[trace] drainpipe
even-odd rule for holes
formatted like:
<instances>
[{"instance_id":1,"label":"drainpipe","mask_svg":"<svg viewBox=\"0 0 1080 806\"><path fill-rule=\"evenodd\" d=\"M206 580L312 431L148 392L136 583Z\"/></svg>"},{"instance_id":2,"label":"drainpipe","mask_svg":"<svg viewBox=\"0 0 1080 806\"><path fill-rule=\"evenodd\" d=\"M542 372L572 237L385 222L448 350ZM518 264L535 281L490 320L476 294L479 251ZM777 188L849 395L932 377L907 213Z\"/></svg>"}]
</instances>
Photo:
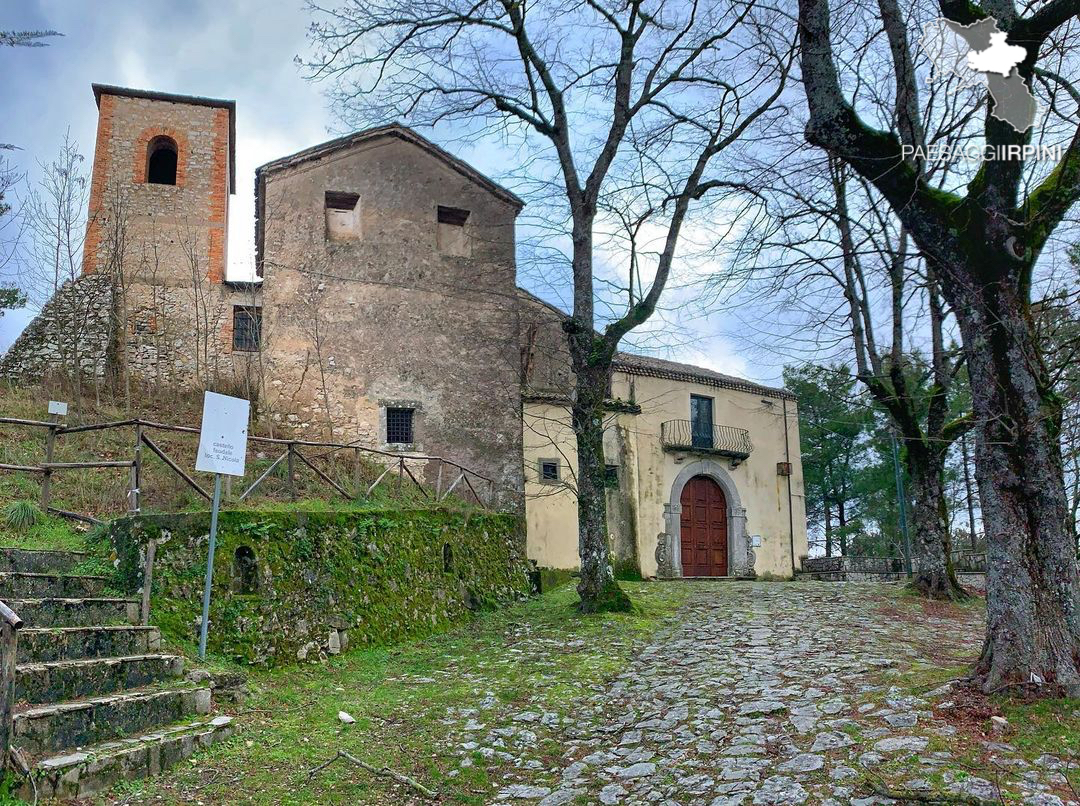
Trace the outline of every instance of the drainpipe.
<instances>
[{"instance_id":1,"label":"drainpipe","mask_svg":"<svg viewBox=\"0 0 1080 806\"><path fill-rule=\"evenodd\" d=\"M797 571L794 544L794 525L792 501L791 473L790 469L786 477L787 483L788 512L789 516L789 530L790 552L793 579ZM786 397L782 398L785 442L785 461L791 469L788 417L786 401Z\"/></svg>"}]
</instances>

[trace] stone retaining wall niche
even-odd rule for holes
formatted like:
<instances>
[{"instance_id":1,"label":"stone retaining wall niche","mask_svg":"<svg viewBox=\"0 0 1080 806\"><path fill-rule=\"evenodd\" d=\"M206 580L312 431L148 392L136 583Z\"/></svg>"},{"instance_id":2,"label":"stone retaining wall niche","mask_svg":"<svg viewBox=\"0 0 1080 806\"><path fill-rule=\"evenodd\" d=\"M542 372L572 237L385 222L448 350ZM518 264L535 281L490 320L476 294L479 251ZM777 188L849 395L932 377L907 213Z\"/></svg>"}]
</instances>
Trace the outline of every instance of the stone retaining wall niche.
<instances>
[{"instance_id":1,"label":"stone retaining wall niche","mask_svg":"<svg viewBox=\"0 0 1080 806\"><path fill-rule=\"evenodd\" d=\"M290 512L225 511L220 514L208 643L210 653L265 666L320 660L351 647L380 644L443 629L469 612L527 595L530 589L521 521L514 515L436 510ZM198 638L209 526L209 513L142 516L115 520L103 536L117 556L118 586L134 595L141 587L145 549L151 539L157 543L152 588L151 622L161 627L165 641L194 645Z\"/></svg>"}]
</instances>

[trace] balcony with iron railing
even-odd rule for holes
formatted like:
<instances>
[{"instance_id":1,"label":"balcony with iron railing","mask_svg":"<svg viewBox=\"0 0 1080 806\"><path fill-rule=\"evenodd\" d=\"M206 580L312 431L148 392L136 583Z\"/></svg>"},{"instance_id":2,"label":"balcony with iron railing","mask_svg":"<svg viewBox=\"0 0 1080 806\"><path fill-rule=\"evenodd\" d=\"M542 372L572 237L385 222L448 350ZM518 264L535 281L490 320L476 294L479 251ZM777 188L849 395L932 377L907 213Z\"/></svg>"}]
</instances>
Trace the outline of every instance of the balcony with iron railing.
<instances>
[{"instance_id":1,"label":"balcony with iron railing","mask_svg":"<svg viewBox=\"0 0 1080 806\"><path fill-rule=\"evenodd\" d=\"M672 420L663 423L661 427L661 440L664 450L718 455L730 458L734 467L748 458L753 449L749 433L746 429L723 425L704 427L689 420Z\"/></svg>"}]
</instances>

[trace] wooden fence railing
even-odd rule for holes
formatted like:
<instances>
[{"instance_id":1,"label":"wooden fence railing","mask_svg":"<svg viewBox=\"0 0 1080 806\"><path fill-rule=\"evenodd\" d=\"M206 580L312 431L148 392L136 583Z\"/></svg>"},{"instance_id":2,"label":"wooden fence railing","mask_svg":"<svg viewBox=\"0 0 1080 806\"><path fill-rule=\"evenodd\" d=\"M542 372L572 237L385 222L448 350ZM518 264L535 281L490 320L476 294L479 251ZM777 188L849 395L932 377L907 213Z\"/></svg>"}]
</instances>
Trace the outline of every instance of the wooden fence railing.
<instances>
[{"instance_id":1,"label":"wooden fence railing","mask_svg":"<svg viewBox=\"0 0 1080 806\"><path fill-rule=\"evenodd\" d=\"M19 616L4 603L0 601L0 780L4 777L8 769L10 744L13 732L14 694L18 633L23 624Z\"/></svg>"},{"instance_id":2,"label":"wooden fence railing","mask_svg":"<svg viewBox=\"0 0 1080 806\"><path fill-rule=\"evenodd\" d=\"M425 454L401 454L353 444L267 437L249 435L248 442L283 451L238 497L238 502L247 499L284 463L285 487L290 498L296 500L298 463L310 470L319 481L345 499L368 499L380 485L396 484L399 492L407 485L429 501L442 502L452 494L488 509L495 507L497 488L494 480L449 459ZM52 505L54 473L78 469L128 469L128 482L126 486L127 510L134 515L142 510L143 448L147 449L188 486L208 502L211 494L149 435L152 431L199 435L199 428L134 419L103 423L66 426L61 423L0 416L0 424L47 429L42 462L35 465L0 463L0 470L41 475L40 504L43 510L65 517L92 523L100 522L93 516L64 510ZM93 458L83 461L54 461L58 440L66 435L130 427L134 431L132 458L122 460ZM350 489L317 465L310 453L319 450L319 458L352 454L353 470ZM435 463L435 482L433 486L418 479L413 471L419 466ZM385 468L372 483L365 483L362 472L365 459Z\"/></svg>"}]
</instances>

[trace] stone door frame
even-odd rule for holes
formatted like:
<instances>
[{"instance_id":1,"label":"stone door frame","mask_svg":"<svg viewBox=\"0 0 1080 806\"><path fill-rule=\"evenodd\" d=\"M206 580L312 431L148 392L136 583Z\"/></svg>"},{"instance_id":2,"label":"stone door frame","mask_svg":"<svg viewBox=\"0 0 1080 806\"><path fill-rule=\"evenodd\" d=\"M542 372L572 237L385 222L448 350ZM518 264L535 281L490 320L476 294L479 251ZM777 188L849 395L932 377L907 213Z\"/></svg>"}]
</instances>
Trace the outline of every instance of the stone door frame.
<instances>
[{"instance_id":1,"label":"stone door frame","mask_svg":"<svg viewBox=\"0 0 1080 806\"><path fill-rule=\"evenodd\" d=\"M751 550L746 532L746 511L742 504L736 485L730 474L719 462L712 460L700 460L685 465L678 474L672 485L669 500L664 506L665 532L661 537L661 548L666 549L665 562L659 563L658 576L682 577L681 552L681 498L683 489L693 477L702 476L710 478L719 485L727 500L728 570L729 576L749 576L754 574L754 556Z\"/></svg>"}]
</instances>

